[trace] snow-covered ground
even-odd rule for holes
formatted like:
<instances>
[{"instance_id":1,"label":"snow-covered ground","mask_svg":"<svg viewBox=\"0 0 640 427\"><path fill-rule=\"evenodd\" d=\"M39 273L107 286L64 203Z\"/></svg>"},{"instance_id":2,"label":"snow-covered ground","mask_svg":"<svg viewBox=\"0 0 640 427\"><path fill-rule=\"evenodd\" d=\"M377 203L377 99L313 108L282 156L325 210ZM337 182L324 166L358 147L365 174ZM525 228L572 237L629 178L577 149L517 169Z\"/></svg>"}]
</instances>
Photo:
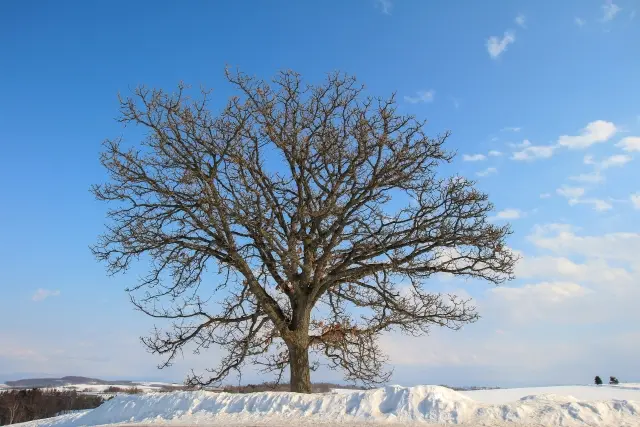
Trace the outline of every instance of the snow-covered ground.
<instances>
[{"instance_id":1,"label":"snow-covered ground","mask_svg":"<svg viewBox=\"0 0 640 427\"><path fill-rule=\"evenodd\" d=\"M187 425L292 425L361 425L374 423L395 424L461 424L473 426L523 425L532 426L640 426L640 388L636 385L527 388L458 392L440 386L424 386L410 387L392 386L366 391L335 392L309 395L269 392L246 394L234 394L199 391L194 392L152 393L142 395L118 396L93 410L22 424L26 427L73 427L123 423Z\"/></svg>"},{"instance_id":2,"label":"snow-covered ground","mask_svg":"<svg viewBox=\"0 0 640 427\"><path fill-rule=\"evenodd\" d=\"M85 383L75 384L70 384L54 387L48 387L45 389L62 391L69 390L75 390L79 392L95 393L100 394L104 393L111 387L116 387L124 390L132 388L136 388L145 393L159 391L166 387L180 387L180 384L165 383L157 382L142 382L140 383L106 384Z\"/></svg>"},{"instance_id":3,"label":"snow-covered ground","mask_svg":"<svg viewBox=\"0 0 640 427\"><path fill-rule=\"evenodd\" d=\"M615 399L620 400L630 400L640 402L640 384L621 384L617 386L610 385L592 386L565 386L518 388L490 390L462 391L460 393L477 401L482 403L493 404L499 404L513 402L527 396L551 395L570 396L579 400L590 401L598 401Z\"/></svg>"}]
</instances>

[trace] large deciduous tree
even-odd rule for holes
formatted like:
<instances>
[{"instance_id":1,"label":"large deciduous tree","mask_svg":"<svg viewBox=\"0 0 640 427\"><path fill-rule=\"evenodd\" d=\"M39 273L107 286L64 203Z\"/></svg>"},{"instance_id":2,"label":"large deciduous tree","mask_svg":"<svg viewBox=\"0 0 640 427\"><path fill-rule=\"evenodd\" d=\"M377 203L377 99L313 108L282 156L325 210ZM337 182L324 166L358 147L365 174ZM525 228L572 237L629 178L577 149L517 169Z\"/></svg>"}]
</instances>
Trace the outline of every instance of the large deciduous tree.
<instances>
[{"instance_id":1,"label":"large deciduous tree","mask_svg":"<svg viewBox=\"0 0 640 427\"><path fill-rule=\"evenodd\" d=\"M512 277L516 257L504 244L510 228L493 224L487 219L492 207L487 197L463 177L440 177L436 168L454 157L442 147L449 133L431 139L424 132L425 122L398 113L395 100L366 97L355 79L335 72L319 85L304 85L297 73L286 70L267 83L239 72L226 72L227 80L239 91L217 115L209 110L210 92L204 91L191 100L181 84L175 93L141 87L121 102L121 122L142 126L147 138L127 148L120 140L107 140L101 160L111 180L92 189L99 200L112 201L107 231L92 249L99 260L107 261L110 272L125 271L133 260L143 256L151 260L149 275L131 289L134 306L151 316L171 320L170 326L142 340L153 352L163 355L167 367L186 346L198 352L215 344L226 351L217 368L187 379L191 385L216 384L251 361L279 375L289 368L291 391L310 392L310 351L333 367L343 369L347 380L373 384L388 380L384 355L376 342L383 332L395 330L418 335L427 333L432 325L457 329L479 317L467 300L427 291L427 281L438 273L482 279L498 284Z\"/></svg>"}]
</instances>

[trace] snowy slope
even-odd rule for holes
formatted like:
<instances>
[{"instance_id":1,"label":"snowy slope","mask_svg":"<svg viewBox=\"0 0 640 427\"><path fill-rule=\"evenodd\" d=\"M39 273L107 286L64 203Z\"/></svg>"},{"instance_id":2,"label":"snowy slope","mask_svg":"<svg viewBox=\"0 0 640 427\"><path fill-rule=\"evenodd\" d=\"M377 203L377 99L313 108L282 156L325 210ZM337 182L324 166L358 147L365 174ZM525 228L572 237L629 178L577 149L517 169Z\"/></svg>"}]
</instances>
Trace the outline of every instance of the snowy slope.
<instances>
[{"instance_id":1,"label":"snowy slope","mask_svg":"<svg viewBox=\"0 0 640 427\"><path fill-rule=\"evenodd\" d=\"M634 400L640 402L640 388L638 384L621 384L617 386L604 385L600 386L564 386L542 387L519 388L486 390L462 391L460 393L477 401L482 403L493 404L507 403L516 401L526 396L534 396L552 394L563 396L569 396L581 400L590 401L609 400L613 399L622 400Z\"/></svg>"},{"instance_id":2,"label":"snowy slope","mask_svg":"<svg viewBox=\"0 0 640 427\"><path fill-rule=\"evenodd\" d=\"M519 389L508 396L505 390L460 393L443 387L433 386L404 387L388 386L377 390L306 395L291 393L264 392L249 394L238 394L203 392L152 393L134 396L118 396L93 410L22 424L26 427L70 427L122 423L131 423L189 425L199 424L218 425L268 425L359 424L381 422L387 424L428 423L482 425L501 425L506 422L524 425L565 426L640 426L640 391L617 388L601 388L609 393L607 400L582 401L572 397L559 395L560 387L548 388L544 391L555 390L553 394L535 394L535 389ZM486 398L491 392L499 395L503 400L518 395L517 399L508 403L488 404L473 399L474 393L483 393L485 400L500 400ZM620 400L611 397L622 392L635 393L636 401ZM580 390L593 387L574 387L573 393L578 395Z\"/></svg>"}]
</instances>

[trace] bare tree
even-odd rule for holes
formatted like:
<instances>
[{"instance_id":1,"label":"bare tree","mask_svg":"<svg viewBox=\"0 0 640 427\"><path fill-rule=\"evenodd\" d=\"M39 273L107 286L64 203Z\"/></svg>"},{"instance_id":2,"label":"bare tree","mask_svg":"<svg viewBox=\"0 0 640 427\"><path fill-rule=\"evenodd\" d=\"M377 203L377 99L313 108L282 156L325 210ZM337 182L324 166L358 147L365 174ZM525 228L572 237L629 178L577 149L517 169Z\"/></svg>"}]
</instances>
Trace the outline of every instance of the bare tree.
<instances>
[{"instance_id":1,"label":"bare tree","mask_svg":"<svg viewBox=\"0 0 640 427\"><path fill-rule=\"evenodd\" d=\"M226 77L239 92L217 116L209 111L210 92L204 91L195 99L188 98L182 84L175 93L141 87L121 103L121 123L140 125L148 134L138 147L125 147L121 140L107 140L101 161L110 174L110 182L92 188L98 199L112 202L108 230L92 249L99 260L107 261L110 273L125 271L133 260L143 256L151 260L150 274L130 290L135 307L153 317L172 320L170 327L142 340L151 351L165 356L165 367L188 345L198 352L214 344L227 351L219 366L205 375L191 375L186 382L191 385L215 384L250 361L277 374L278 382L288 367L292 392L310 392L310 350L344 372L346 379L371 385L386 381L385 358L376 341L384 331L396 330L417 335L427 333L432 324L455 329L478 318L474 307L456 296L431 293L425 289L426 280L438 273L484 279L497 284L511 278L516 258L504 245L509 226L496 226L486 219L493 205L463 177L444 178L437 175L437 167L454 157L442 148L448 133L432 139L423 132L425 122L397 113L394 95L388 99L366 97L354 78L335 73L320 85L304 85L296 72L282 71L270 84L239 72L226 72Z\"/></svg>"},{"instance_id":2,"label":"bare tree","mask_svg":"<svg viewBox=\"0 0 640 427\"><path fill-rule=\"evenodd\" d=\"M18 398L18 394L15 392L6 392L0 396L0 408L5 409L6 413L6 424L13 424L18 417L17 416L21 407L21 402ZM4 424L2 422L2 417L0 417L0 424Z\"/></svg>"}]
</instances>

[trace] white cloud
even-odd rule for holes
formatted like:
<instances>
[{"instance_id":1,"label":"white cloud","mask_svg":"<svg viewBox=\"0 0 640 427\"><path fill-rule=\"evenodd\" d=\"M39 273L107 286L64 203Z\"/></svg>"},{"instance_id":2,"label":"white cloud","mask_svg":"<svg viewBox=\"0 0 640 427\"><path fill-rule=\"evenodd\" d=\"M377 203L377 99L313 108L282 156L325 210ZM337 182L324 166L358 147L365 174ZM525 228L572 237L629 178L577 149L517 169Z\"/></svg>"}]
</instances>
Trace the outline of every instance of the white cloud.
<instances>
[{"instance_id":1,"label":"white cloud","mask_svg":"<svg viewBox=\"0 0 640 427\"><path fill-rule=\"evenodd\" d=\"M640 234L624 233L589 235L563 224L537 226L530 239L538 256L524 256L516 268L516 277L524 282L498 287L488 286L484 293L475 292L473 303L483 317L482 321L464 328L454 334L439 328L434 329L427 343L422 338L411 339L400 335L389 342L387 334L382 344L396 365L410 364L405 370L415 375L417 365L425 372L438 372L449 369L446 376L463 368L462 382L468 382L470 376L476 377L491 367L496 371L486 375L496 382L495 372L503 373L506 381L514 377L539 379L541 374L550 375L541 382L549 382L560 376L570 382L581 381L585 372L597 371L597 366L612 366L626 376L634 374L640 354L640 334L621 332L640 322L640 311L636 307L640 292L640 264L634 269L640 247ZM586 325L597 325L607 343L593 340ZM456 287L446 287L440 291L458 294Z\"/></svg>"},{"instance_id":2,"label":"white cloud","mask_svg":"<svg viewBox=\"0 0 640 427\"><path fill-rule=\"evenodd\" d=\"M492 36L487 40L486 44L487 50L491 58L496 59L507 49L508 45L515 42L515 35L512 31L507 31L502 38L496 36Z\"/></svg>"},{"instance_id":3,"label":"white cloud","mask_svg":"<svg viewBox=\"0 0 640 427\"><path fill-rule=\"evenodd\" d=\"M566 224L547 224L534 227L534 233L527 238L537 247L548 250L556 254L568 256L572 255L605 260L609 260L619 263L623 262L638 263L637 255L640 251L640 233L620 232L612 233L596 236L581 236L576 234L573 226Z\"/></svg>"},{"instance_id":4,"label":"white cloud","mask_svg":"<svg viewBox=\"0 0 640 427\"><path fill-rule=\"evenodd\" d=\"M558 144L571 149L586 148L596 143L604 142L608 140L617 132L617 128L613 123L602 120L597 120L588 124L582 131L580 135L573 136L565 135L560 136L558 140Z\"/></svg>"},{"instance_id":5,"label":"white cloud","mask_svg":"<svg viewBox=\"0 0 640 427\"><path fill-rule=\"evenodd\" d=\"M570 180L583 183L588 183L593 184L605 181L604 175L601 175L599 171L594 171L596 172L581 174L574 176L569 177Z\"/></svg>"},{"instance_id":6,"label":"white cloud","mask_svg":"<svg viewBox=\"0 0 640 427\"><path fill-rule=\"evenodd\" d=\"M595 160L592 155L585 155L583 162L586 164L595 166L595 170L593 172L581 174L576 176L571 176L569 179L573 181L593 184L605 181L605 178L601 173L601 171L613 167L620 167L632 160L632 156L619 154L610 156L599 162ZM604 206L601 203L600 206Z\"/></svg>"},{"instance_id":7,"label":"white cloud","mask_svg":"<svg viewBox=\"0 0 640 427\"><path fill-rule=\"evenodd\" d=\"M558 324L575 323L581 323L582 319L576 319L575 309L590 303L589 298L594 292L578 283L570 281L551 280L537 283L530 283L519 287L505 286L493 288L488 292L487 303L492 311L499 313L499 317L502 322L506 322L512 327L521 324L527 324L532 321L552 323L556 328Z\"/></svg>"},{"instance_id":8,"label":"white cloud","mask_svg":"<svg viewBox=\"0 0 640 427\"><path fill-rule=\"evenodd\" d=\"M514 148L522 148L527 147L532 145L530 141L525 139L522 143L509 143L508 145Z\"/></svg>"},{"instance_id":9,"label":"white cloud","mask_svg":"<svg viewBox=\"0 0 640 427\"><path fill-rule=\"evenodd\" d=\"M494 167L490 167L486 169L478 172L475 174L481 177L484 177L492 174L496 174L497 173L497 169Z\"/></svg>"},{"instance_id":10,"label":"white cloud","mask_svg":"<svg viewBox=\"0 0 640 427\"><path fill-rule=\"evenodd\" d=\"M542 199L550 198L551 196L551 194L549 193L543 193L538 196Z\"/></svg>"},{"instance_id":11,"label":"white cloud","mask_svg":"<svg viewBox=\"0 0 640 427\"><path fill-rule=\"evenodd\" d=\"M507 131L514 132L518 132L522 129L519 127L505 127L500 130L504 132Z\"/></svg>"},{"instance_id":12,"label":"white cloud","mask_svg":"<svg viewBox=\"0 0 640 427\"><path fill-rule=\"evenodd\" d=\"M595 210L600 212L605 211L612 209L612 205L608 202L600 199L591 198L585 199L580 198L585 194L585 189L580 187L571 187L566 185L556 190L557 194L558 194L568 199L569 205L573 205L582 204L592 205Z\"/></svg>"},{"instance_id":13,"label":"white cloud","mask_svg":"<svg viewBox=\"0 0 640 427\"><path fill-rule=\"evenodd\" d=\"M582 263L577 263L565 257L543 256L523 256L519 263L517 264L515 273L516 277L525 279L538 278L556 280L567 280L580 283L590 283L596 286L602 286L612 282L623 284L631 284L633 281L633 275L625 268L611 266L605 261L601 259L589 259Z\"/></svg>"},{"instance_id":14,"label":"white cloud","mask_svg":"<svg viewBox=\"0 0 640 427\"><path fill-rule=\"evenodd\" d=\"M611 0L607 0L605 4L603 5L602 6L603 12L603 16L602 20L606 22L609 21L613 20L615 17L622 9Z\"/></svg>"},{"instance_id":15,"label":"white cloud","mask_svg":"<svg viewBox=\"0 0 640 427\"><path fill-rule=\"evenodd\" d=\"M584 296L590 291L577 283L569 282L542 282L535 284L530 284L520 287L498 287L491 290L494 295L499 295L505 299L514 302L521 299L531 302L533 300L543 301L549 303L558 303L567 299Z\"/></svg>"},{"instance_id":16,"label":"white cloud","mask_svg":"<svg viewBox=\"0 0 640 427\"><path fill-rule=\"evenodd\" d=\"M630 196L630 199L635 209L639 209L640 211L640 193L635 193Z\"/></svg>"},{"instance_id":17,"label":"white cloud","mask_svg":"<svg viewBox=\"0 0 640 427\"><path fill-rule=\"evenodd\" d=\"M579 17L576 17L574 21L579 27L586 25L586 21L583 19Z\"/></svg>"},{"instance_id":18,"label":"white cloud","mask_svg":"<svg viewBox=\"0 0 640 427\"><path fill-rule=\"evenodd\" d=\"M573 205L578 204L583 204L592 205L594 209L599 212L609 211L614 207L610 203L604 200L600 199L588 198L590 199L573 199L568 202Z\"/></svg>"},{"instance_id":19,"label":"white cloud","mask_svg":"<svg viewBox=\"0 0 640 427\"><path fill-rule=\"evenodd\" d=\"M619 143L616 144L616 147L619 147L628 152L640 151L640 137L633 136L629 136L621 139Z\"/></svg>"},{"instance_id":20,"label":"white cloud","mask_svg":"<svg viewBox=\"0 0 640 427\"><path fill-rule=\"evenodd\" d=\"M617 167L622 166L632 160L632 157L628 155L614 155L604 159L600 164L601 169L607 169L611 167Z\"/></svg>"},{"instance_id":21,"label":"white cloud","mask_svg":"<svg viewBox=\"0 0 640 427\"><path fill-rule=\"evenodd\" d=\"M580 187L576 187L564 186L558 189L557 188L556 193L562 196L571 200L576 199L580 197L585 194L585 189Z\"/></svg>"},{"instance_id":22,"label":"white cloud","mask_svg":"<svg viewBox=\"0 0 640 427\"><path fill-rule=\"evenodd\" d=\"M523 215L521 211L517 209L506 209L501 211L500 211L494 216L489 219L494 220L507 220L518 219L522 217Z\"/></svg>"},{"instance_id":23,"label":"white cloud","mask_svg":"<svg viewBox=\"0 0 640 427\"><path fill-rule=\"evenodd\" d=\"M413 104L420 103L425 103L434 101L435 92L436 91L431 90L427 91L417 91L415 96L405 96L404 99L408 102Z\"/></svg>"},{"instance_id":24,"label":"white cloud","mask_svg":"<svg viewBox=\"0 0 640 427\"><path fill-rule=\"evenodd\" d=\"M36 291L32 296L32 300L35 301L41 301L51 297L59 296L61 291L57 290L51 290L40 288L36 290Z\"/></svg>"},{"instance_id":25,"label":"white cloud","mask_svg":"<svg viewBox=\"0 0 640 427\"><path fill-rule=\"evenodd\" d=\"M489 156L501 156L502 154L502 152L495 150L490 150L488 153Z\"/></svg>"},{"instance_id":26,"label":"white cloud","mask_svg":"<svg viewBox=\"0 0 640 427\"><path fill-rule=\"evenodd\" d=\"M515 19L515 23L519 26L523 28L526 28L526 18L523 14L519 14Z\"/></svg>"},{"instance_id":27,"label":"white cloud","mask_svg":"<svg viewBox=\"0 0 640 427\"><path fill-rule=\"evenodd\" d=\"M467 155L469 154L464 154L463 157L463 161L475 162L476 161L482 161L486 159L486 156L482 154L475 154Z\"/></svg>"},{"instance_id":28,"label":"white cloud","mask_svg":"<svg viewBox=\"0 0 640 427\"><path fill-rule=\"evenodd\" d=\"M636 308L640 293L640 266L637 255L640 251L640 234L630 233L589 234L563 224L550 224L536 227L530 239L538 256L533 258L525 255L516 268L516 278L525 280L523 285L488 287L484 293L474 293L474 303L483 317L482 321L451 334L444 329L436 328L428 341L403 337L384 342L384 350L391 355L393 363L421 365L424 372L439 372L449 369L445 377L463 368L461 383L490 370L489 381L499 381L495 376L502 374L507 381L514 377L538 380L541 375L549 375L541 383L561 377L570 382L581 381L585 372L597 371L598 366L611 366L628 377L635 372L640 351L640 336L637 332L627 333L628 326L640 322L640 311ZM595 340L586 325L597 325L605 341ZM416 366L407 366L408 375L415 374ZM444 290L457 295L458 289L449 287Z\"/></svg>"},{"instance_id":29,"label":"white cloud","mask_svg":"<svg viewBox=\"0 0 640 427\"><path fill-rule=\"evenodd\" d=\"M383 13L388 15L391 14L391 11L393 7L393 3L389 0L376 0L375 3L376 7L380 9Z\"/></svg>"},{"instance_id":30,"label":"white cloud","mask_svg":"<svg viewBox=\"0 0 640 427\"><path fill-rule=\"evenodd\" d=\"M520 147L524 147L524 149L513 153L511 159L521 161L526 161L545 158L548 158L552 156L556 147L552 145L546 146L539 146L531 145L530 141L524 140L522 144L516 145Z\"/></svg>"}]
</instances>

